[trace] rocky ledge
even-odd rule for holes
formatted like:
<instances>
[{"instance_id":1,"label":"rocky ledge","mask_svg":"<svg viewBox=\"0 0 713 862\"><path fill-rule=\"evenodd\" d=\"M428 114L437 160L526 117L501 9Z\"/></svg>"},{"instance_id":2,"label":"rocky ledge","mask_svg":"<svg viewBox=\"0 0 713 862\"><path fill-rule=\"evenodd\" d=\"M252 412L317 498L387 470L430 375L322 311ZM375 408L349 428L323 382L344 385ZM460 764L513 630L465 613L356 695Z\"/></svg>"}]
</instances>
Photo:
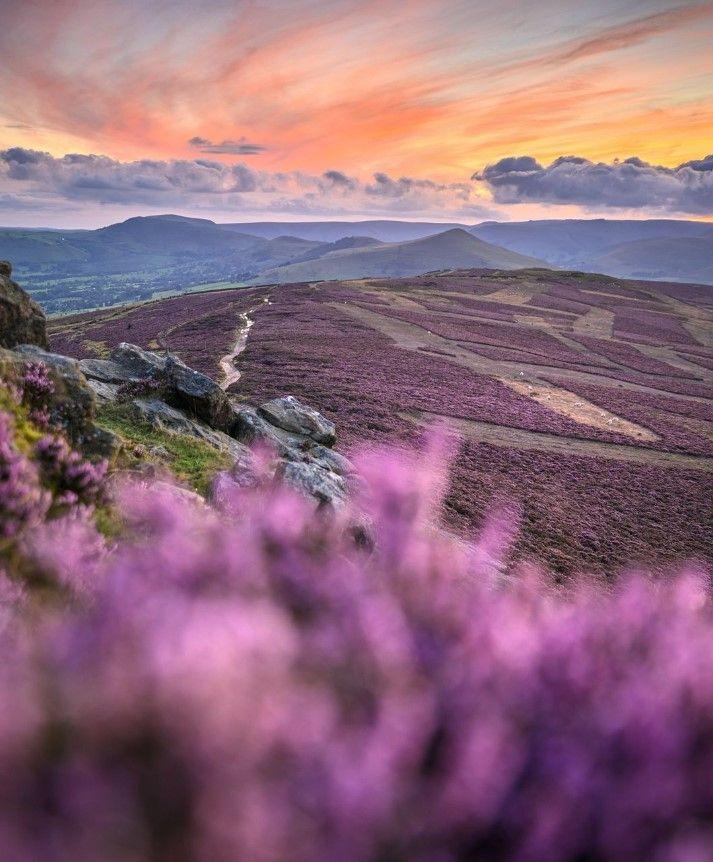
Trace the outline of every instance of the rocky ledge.
<instances>
[{"instance_id":1,"label":"rocky ledge","mask_svg":"<svg viewBox=\"0 0 713 862\"><path fill-rule=\"evenodd\" d=\"M228 455L234 463L232 475L242 486L257 481L251 449L258 445L269 451L267 474L315 499L319 505L336 507L345 502L352 466L348 459L333 449L336 442L336 426L317 411L288 395L254 407L227 395L221 387L209 377L189 367L173 355L160 355L123 342L113 350L108 359L76 360L46 351L35 345L19 345L12 351L3 351L6 365L40 361L47 366L57 384L53 419L63 427L74 444L87 454L106 454L120 444L110 433L96 427L93 421L95 405L120 402L126 405L138 422L146 423L159 430L195 438Z\"/></svg>"},{"instance_id":2,"label":"rocky ledge","mask_svg":"<svg viewBox=\"0 0 713 862\"><path fill-rule=\"evenodd\" d=\"M0 347L12 347L18 344L28 343L37 345L44 348L48 346L44 313L19 285L11 279L12 267L8 261L0 261Z\"/></svg>"},{"instance_id":3,"label":"rocky ledge","mask_svg":"<svg viewBox=\"0 0 713 862\"><path fill-rule=\"evenodd\" d=\"M89 458L112 457L122 446L120 438L96 423L97 405L118 402L127 406L137 421L163 431L195 438L225 454L233 461L232 477L242 486L257 481L251 447L261 446L272 454L260 476L282 482L315 499L320 506L339 506L346 499L352 467L348 459L334 450L336 435L335 425L313 409L289 395L252 407L227 394L213 379L185 365L177 356L157 354L125 342L115 348L108 359L76 359L49 352L44 312L10 277L12 271L9 262L0 261L0 379L10 385L19 383L31 364L41 362L47 367L52 383L48 409L51 425L62 429L73 446Z\"/></svg>"}]
</instances>

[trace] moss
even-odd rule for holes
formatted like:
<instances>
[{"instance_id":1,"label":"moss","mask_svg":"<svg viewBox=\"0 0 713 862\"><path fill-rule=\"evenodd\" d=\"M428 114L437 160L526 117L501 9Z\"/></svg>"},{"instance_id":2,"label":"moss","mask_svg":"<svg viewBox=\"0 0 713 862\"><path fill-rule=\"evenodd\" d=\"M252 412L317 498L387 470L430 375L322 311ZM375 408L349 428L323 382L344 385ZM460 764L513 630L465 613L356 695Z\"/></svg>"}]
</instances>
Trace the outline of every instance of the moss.
<instances>
[{"instance_id":1,"label":"moss","mask_svg":"<svg viewBox=\"0 0 713 862\"><path fill-rule=\"evenodd\" d=\"M124 466L130 468L142 463L150 463L166 467L180 481L202 494L206 495L216 473L230 466L231 460L229 456L194 438L157 429L147 423L136 420L127 405L112 404L99 407L96 423L118 435L125 444ZM166 455L151 454L151 448L162 447Z\"/></svg>"},{"instance_id":2,"label":"moss","mask_svg":"<svg viewBox=\"0 0 713 862\"><path fill-rule=\"evenodd\" d=\"M0 411L11 416L14 427L14 444L23 454L28 455L38 441L47 433L38 428L29 418L27 407L17 403L6 386L0 386Z\"/></svg>"}]
</instances>

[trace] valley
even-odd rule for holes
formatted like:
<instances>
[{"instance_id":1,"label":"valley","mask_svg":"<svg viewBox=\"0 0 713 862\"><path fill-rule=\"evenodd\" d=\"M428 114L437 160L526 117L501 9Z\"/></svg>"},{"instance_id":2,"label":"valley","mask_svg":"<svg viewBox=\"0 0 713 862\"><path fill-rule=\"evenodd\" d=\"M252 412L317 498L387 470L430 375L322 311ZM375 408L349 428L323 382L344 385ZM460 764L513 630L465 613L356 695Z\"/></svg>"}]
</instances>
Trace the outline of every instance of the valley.
<instances>
[{"instance_id":1,"label":"valley","mask_svg":"<svg viewBox=\"0 0 713 862\"><path fill-rule=\"evenodd\" d=\"M230 288L271 283L413 276L456 268L557 269L599 272L618 277L713 284L713 227L705 222L665 220L571 220L466 224L394 221L217 223L206 219L164 215L133 218L95 230L53 230L0 228L0 259L11 259L18 279L48 314L65 314L219 287Z\"/></svg>"}]
</instances>

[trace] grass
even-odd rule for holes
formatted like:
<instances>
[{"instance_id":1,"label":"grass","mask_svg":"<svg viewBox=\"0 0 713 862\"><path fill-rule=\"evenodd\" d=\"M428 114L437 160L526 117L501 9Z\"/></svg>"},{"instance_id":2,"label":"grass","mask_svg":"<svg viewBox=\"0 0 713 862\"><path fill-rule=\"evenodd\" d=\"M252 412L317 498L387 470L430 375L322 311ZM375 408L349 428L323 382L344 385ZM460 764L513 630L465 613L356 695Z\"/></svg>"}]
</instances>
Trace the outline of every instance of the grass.
<instances>
[{"instance_id":1,"label":"grass","mask_svg":"<svg viewBox=\"0 0 713 862\"><path fill-rule=\"evenodd\" d=\"M29 417L27 408L14 400L6 386L0 386L0 411L11 415L14 431L14 441L19 451L26 455L30 454L34 446L42 437L44 433L36 427ZM8 380L4 372L0 367L0 376L6 381Z\"/></svg>"},{"instance_id":2,"label":"grass","mask_svg":"<svg viewBox=\"0 0 713 862\"><path fill-rule=\"evenodd\" d=\"M126 467L143 461L166 466L178 480L203 495L207 493L216 473L229 467L231 463L229 456L194 438L156 429L149 424L136 421L127 405L113 404L101 406L97 414L97 424L119 435L125 444ZM152 454L150 450L161 446L167 454L163 455Z\"/></svg>"}]
</instances>

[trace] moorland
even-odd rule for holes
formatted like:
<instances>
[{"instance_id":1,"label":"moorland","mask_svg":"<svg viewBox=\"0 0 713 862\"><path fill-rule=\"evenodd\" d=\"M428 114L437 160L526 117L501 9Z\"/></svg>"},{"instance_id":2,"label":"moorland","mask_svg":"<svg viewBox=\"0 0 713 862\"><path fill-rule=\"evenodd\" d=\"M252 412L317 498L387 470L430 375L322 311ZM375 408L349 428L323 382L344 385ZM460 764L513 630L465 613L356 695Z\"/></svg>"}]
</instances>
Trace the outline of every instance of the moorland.
<instances>
[{"instance_id":1,"label":"moorland","mask_svg":"<svg viewBox=\"0 0 713 862\"><path fill-rule=\"evenodd\" d=\"M564 579L573 571L613 575L623 567L645 561L649 569L690 558L711 559L711 472L713 465L713 300L708 287L664 282L629 281L578 272L527 269L515 271L470 269L410 278L298 283L196 293L135 305L54 319L50 327L52 348L75 357L103 356L123 340L175 353L189 365L219 379L246 316L253 323L243 351L235 359L241 375L228 389L237 400L258 401L289 393L307 401L336 423L345 450L367 443L413 444L427 427L445 420L458 431L461 441L446 502L446 520L457 534L471 536L494 505L515 512L522 521L516 554L534 559Z\"/></svg>"},{"instance_id":2,"label":"moorland","mask_svg":"<svg viewBox=\"0 0 713 862\"><path fill-rule=\"evenodd\" d=\"M517 269L532 266L598 272L620 277L713 284L713 228L705 222L665 220L565 220L502 223L488 222L476 225L397 221L216 223L206 219L163 215L134 218L94 230L51 230L0 228L0 258L12 260L19 281L49 314L75 312L214 287L316 280L416 275L440 269L467 268Z\"/></svg>"}]
</instances>

